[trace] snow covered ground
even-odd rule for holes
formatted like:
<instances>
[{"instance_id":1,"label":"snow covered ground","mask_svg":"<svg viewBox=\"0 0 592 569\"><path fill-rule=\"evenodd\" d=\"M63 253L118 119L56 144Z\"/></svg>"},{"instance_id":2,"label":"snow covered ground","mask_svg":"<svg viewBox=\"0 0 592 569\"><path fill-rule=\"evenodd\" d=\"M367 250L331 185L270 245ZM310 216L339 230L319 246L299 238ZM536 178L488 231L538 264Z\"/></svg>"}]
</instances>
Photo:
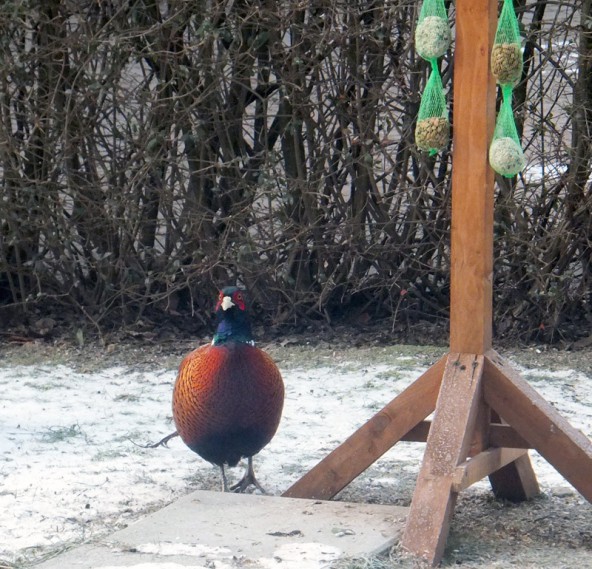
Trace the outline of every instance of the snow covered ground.
<instances>
[{"instance_id":1,"label":"snow covered ground","mask_svg":"<svg viewBox=\"0 0 592 569\"><path fill-rule=\"evenodd\" d=\"M52 552L110 532L196 488L218 489L220 472L187 449L177 437L168 448L146 449L136 445L157 440L172 431L170 400L176 371L169 369L147 371L121 366L84 373L64 365L0 366L0 567L24 566ZM353 349L346 358L335 361L327 354L325 363L310 360L283 370L286 392L284 415L276 438L255 458L255 469L261 482L271 494L279 494L423 372L427 365L425 358L403 355L375 359L376 363L361 362ZM591 377L570 369L553 370L535 369L522 370L524 377L573 424L592 437ZM372 468L366 483L391 487L395 494L402 480L414 480L422 456L423 444L400 443ZM563 478L536 453L532 453L534 466L543 490L573 492ZM488 487L483 481L469 491L484 492ZM231 479L239 479L241 470L230 470ZM403 501L409 501L409 487Z\"/></svg>"}]
</instances>

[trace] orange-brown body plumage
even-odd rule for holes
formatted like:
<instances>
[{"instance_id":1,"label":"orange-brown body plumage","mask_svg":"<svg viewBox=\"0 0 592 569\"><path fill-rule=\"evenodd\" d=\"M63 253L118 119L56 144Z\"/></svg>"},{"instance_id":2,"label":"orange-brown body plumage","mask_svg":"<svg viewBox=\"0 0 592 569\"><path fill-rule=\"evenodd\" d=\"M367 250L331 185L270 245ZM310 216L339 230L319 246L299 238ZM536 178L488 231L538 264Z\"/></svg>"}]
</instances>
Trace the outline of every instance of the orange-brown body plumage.
<instances>
[{"instance_id":1,"label":"orange-brown body plumage","mask_svg":"<svg viewBox=\"0 0 592 569\"><path fill-rule=\"evenodd\" d=\"M242 458L249 458L249 468L240 486L241 491L250 483L260 487L254 477L251 458L270 442L279 426L284 400L284 387L280 372L270 356L253 345L242 291L234 287L226 287L220 294L216 310L220 322L212 344L203 346L188 354L181 362L173 394L173 415L177 431L186 445L204 459L221 467L225 490L227 488L223 465L235 466Z\"/></svg>"},{"instance_id":2,"label":"orange-brown body plumage","mask_svg":"<svg viewBox=\"0 0 592 569\"><path fill-rule=\"evenodd\" d=\"M188 447L206 460L220 466L224 464L235 466L241 458L253 456L269 443L278 428L283 405L284 390L280 372L269 356L258 348L248 344L231 342L221 346L205 345L187 355L181 364L173 396L173 415L178 432Z\"/></svg>"}]
</instances>

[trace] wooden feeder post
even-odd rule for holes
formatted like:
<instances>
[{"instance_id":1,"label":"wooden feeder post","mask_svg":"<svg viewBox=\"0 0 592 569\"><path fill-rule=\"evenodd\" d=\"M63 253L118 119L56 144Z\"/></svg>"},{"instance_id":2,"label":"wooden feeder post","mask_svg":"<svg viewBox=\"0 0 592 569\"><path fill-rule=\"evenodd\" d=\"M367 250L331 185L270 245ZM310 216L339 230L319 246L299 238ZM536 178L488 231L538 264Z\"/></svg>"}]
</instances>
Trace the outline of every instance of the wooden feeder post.
<instances>
[{"instance_id":1,"label":"wooden feeder post","mask_svg":"<svg viewBox=\"0 0 592 569\"><path fill-rule=\"evenodd\" d=\"M482 390L484 355L492 346L493 238L494 174L488 162L488 151L495 124L496 81L490 72L489 60L497 23L497 0L456 0L456 32L454 52L454 113L452 177L450 339L450 350L433 422L403 538L403 547L436 563L442 557L457 493L455 486L456 469L468 456L487 449L490 411L483 401ZM526 458L529 482L525 497L538 492L538 486L528 458Z\"/></svg>"},{"instance_id":2,"label":"wooden feeder post","mask_svg":"<svg viewBox=\"0 0 592 569\"><path fill-rule=\"evenodd\" d=\"M286 491L283 496L322 499L332 498L400 440L427 442L402 541L403 548L436 566L442 558L458 493L487 476L497 497L517 501L529 499L540 491L528 455L528 448L534 448L554 466L587 500L592 501L592 442L562 417L492 350L492 298L494 175L488 163L488 150L494 128L496 84L489 70L489 56L496 28L498 0L456 0L456 38L454 56L454 127L452 175L451 279L450 350L446 355ZM433 421L424 420L434 411Z\"/></svg>"}]
</instances>

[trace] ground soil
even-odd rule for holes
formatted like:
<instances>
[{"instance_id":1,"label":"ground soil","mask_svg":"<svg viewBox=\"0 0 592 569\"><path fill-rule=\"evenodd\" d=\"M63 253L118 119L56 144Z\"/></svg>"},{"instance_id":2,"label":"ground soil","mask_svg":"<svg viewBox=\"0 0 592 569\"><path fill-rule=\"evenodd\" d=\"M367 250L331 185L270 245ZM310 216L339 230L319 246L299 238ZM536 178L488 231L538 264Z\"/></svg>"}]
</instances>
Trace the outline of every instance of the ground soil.
<instances>
[{"instance_id":1,"label":"ground soil","mask_svg":"<svg viewBox=\"0 0 592 569\"><path fill-rule=\"evenodd\" d=\"M517 504L498 501L486 490L470 489L460 495L456 508L443 566L460 566L468 568L489 569L508 567L570 569L592 567L592 507L580 494L563 488L547 489L542 495L527 503ZM10 341L0 345L0 359L4 365L42 363L67 364L83 371L118 365L128 365L136 369L175 368L183 354L206 339L172 338L155 339L141 335L82 345L67 338ZM357 331L322 338L313 342L308 335L285 337L280 341L269 340L264 346L281 366L288 368L327 362L327 357L339 361L353 358L373 364L379 363L395 351L399 357L406 349L421 363L430 364L446 351L446 346L388 346L383 337L366 336ZM574 369L583 372L589 379L592 388L592 347L576 350L561 350L541 345L517 348L501 347L499 351L521 366L551 369ZM409 506L415 483L415 476L404 474L395 496L390 488L367 482L378 473L371 468L337 496L340 500ZM396 546L387 556L338 562L339 569L376 569L396 566L407 568L423 567L421 563L406 556Z\"/></svg>"}]
</instances>

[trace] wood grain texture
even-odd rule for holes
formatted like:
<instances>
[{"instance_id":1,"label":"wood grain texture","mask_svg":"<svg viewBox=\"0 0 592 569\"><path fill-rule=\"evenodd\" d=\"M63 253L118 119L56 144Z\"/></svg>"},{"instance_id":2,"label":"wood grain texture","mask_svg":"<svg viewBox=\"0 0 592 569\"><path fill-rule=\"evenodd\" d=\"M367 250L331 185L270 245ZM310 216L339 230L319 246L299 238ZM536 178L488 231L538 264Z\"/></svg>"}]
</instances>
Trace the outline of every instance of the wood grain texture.
<instances>
[{"instance_id":1,"label":"wood grain texture","mask_svg":"<svg viewBox=\"0 0 592 569\"><path fill-rule=\"evenodd\" d=\"M457 467L454 477L453 484L453 491L459 492L493 473L524 455L527 451L522 449L492 448L484 451L476 455Z\"/></svg>"},{"instance_id":2,"label":"wood grain texture","mask_svg":"<svg viewBox=\"0 0 592 569\"><path fill-rule=\"evenodd\" d=\"M422 466L418 478L402 542L403 548L435 565L439 562L443 554L452 515L458 493L454 490L454 480L456 469L467 457L472 440L482 395L481 382L483 367L483 356L471 354L450 354L448 357L433 422L428 438Z\"/></svg>"},{"instance_id":3,"label":"wood grain texture","mask_svg":"<svg viewBox=\"0 0 592 569\"><path fill-rule=\"evenodd\" d=\"M502 499L514 502L520 502L533 498L541 492L529 455L525 454L489 475L489 479L493 492L497 499ZM490 426L490 444L495 447L518 448L531 448L531 445L500 417L499 413L490 408L491 419L497 424Z\"/></svg>"},{"instance_id":4,"label":"wood grain texture","mask_svg":"<svg viewBox=\"0 0 592 569\"><path fill-rule=\"evenodd\" d=\"M520 502L528 500L536 496L540 493L539 485L528 454L523 454L515 460L497 470L489 475L492 490L497 499L507 500L513 502Z\"/></svg>"},{"instance_id":5,"label":"wood grain texture","mask_svg":"<svg viewBox=\"0 0 592 569\"><path fill-rule=\"evenodd\" d=\"M285 492L283 496L289 497L323 499L331 498L352 481L395 444L407 433L434 410L442 377L446 357L444 357L388 404Z\"/></svg>"},{"instance_id":6,"label":"wood grain texture","mask_svg":"<svg viewBox=\"0 0 592 569\"><path fill-rule=\"evenodd\" d=\"M495 352L489 351L485 361L484 395L488 404L526 440L535 449L565 477L588 501L592 502L592 442L580 431L571 426L550 403L546 401Z\"/></svg>"},{"instance_id":7,"label":"wood grain texture","mask_svg":"<svg viewBox=\"0 0 592 569\"><path fill-rule=\"evenodd\" d=\"M531 448L531 445L509 425L501 424L490 424L489 439L490 445L494 447L502 447L522 449L527 449Z\"/></svg>"},{"instance_id":8,"label":"wood grain texture","mask_svg":"<svg viewBox=\"0 0 592 569\"><path fill-rule=\"evenodd\" d=\"M504 424L494 423L489 425L489 444L493 447L504 447L522 449L528 449L532 446L510 426ZM409 442L426 442L428 437L431 426L431 421L426 420L421 422L404 436L401 440Z\"/></svg>"},{"instance_id":9,"label":"wood grain texture","mask_svg":"<svg viewBox=\"0 0 592 569\"><path fill-rule=\"evenodd\" d=\"M495 124L495 81L489 70L489 55L495 33L497 18L497 3L492 0L459 0L456 4L456 36L454 56L453 142L452 185L451 274L450 352L482 354L491 347L492 323L493 226L494 174L488 163L488 151Z\"/></svg>"}]
</instances>

